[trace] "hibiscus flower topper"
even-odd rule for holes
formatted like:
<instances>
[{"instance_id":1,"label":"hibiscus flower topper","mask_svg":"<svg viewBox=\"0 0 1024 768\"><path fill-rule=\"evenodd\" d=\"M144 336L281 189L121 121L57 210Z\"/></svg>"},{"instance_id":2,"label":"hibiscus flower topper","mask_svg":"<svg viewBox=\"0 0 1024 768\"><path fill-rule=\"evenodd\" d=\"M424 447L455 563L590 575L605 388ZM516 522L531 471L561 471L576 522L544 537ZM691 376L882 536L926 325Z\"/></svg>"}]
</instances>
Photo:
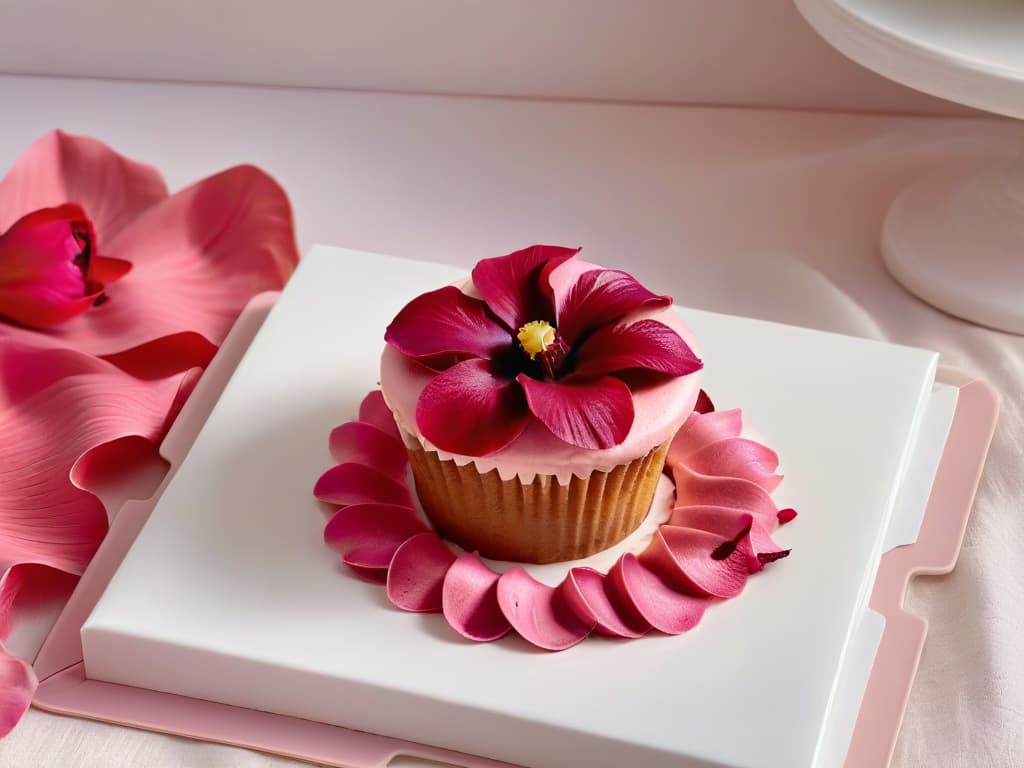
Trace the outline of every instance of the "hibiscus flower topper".
<instances>
[{"instance_id":1,"label":"hibiscus flower topper","mask_svg":"<svg viewBox=\"0 0 1024 768\"><path fill-rule=\"evenodd\" d=\"M403 308L388 327L384 339L399 352L438 372L419 396L416 413L417 429L437 448L460 455L481 456L494 453L512 443L535 418L562 441L580 448L598 450L614 447L625 440L635 419L631 389L643 386L653 377L684 376L701 369L702 363L676 332L651 316L669 308L672 298L654 294L623 271L592 267L574 258L580 249L537 245L507 255L480 261L472 271L472 285L444 287L417 297Z\"/></svg>"}]
</instances>

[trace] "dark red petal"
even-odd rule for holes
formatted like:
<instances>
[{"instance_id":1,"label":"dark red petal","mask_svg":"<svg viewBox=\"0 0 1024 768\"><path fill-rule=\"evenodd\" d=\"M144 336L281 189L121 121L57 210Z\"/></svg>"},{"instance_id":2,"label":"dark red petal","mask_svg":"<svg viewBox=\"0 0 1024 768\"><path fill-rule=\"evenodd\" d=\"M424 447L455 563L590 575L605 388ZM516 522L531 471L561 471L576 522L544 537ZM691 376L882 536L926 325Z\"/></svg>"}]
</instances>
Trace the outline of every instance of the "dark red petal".
<instances>
[{"instance_id":1,"label":"dark red petal","mask_svg":"<svg viewBox=\"0 0 1024 768\"><path fill-rule=\"evenodd\" d=\"M90 276L97 283L106 286L120 279L130 272L132 268L131 262L121 259L99 256L94 256L91 262Z\"/></svg>"},{"instance_id":2,"label":"dark red petal","mask_svg":"<svg viewBox=\"0 0 1024 768\"><path fill-rule=\"evenodd\" d=\"M341 424L332 431L329 438L329 448L333 459L340 464L352 462L362 464L378 471L399 482L404 484L408 465L408 454L403 444L396 438L367 423L357 421Z\"/></svg>"},{"instance_id":3,"label":"dark red petal","mask_svg":"<svg viewBox=\"0 0 1024 768\"><path fill-rule=\"evenodd\" d=\"M372 425L397 439L402 440L392 412L385 401L381 390L373 390L366 395L359 406L358 420Z\"/></svg>"},{"instance_id":4,"label":"dark red petal","mask_svg":"<svg viewBox=\"0 0 1024 768\"><path fill-rule=\"evenodd\" d=\"M701 389L698 396L694 409L698 414L707 414L715 411L715 405L704 389Z\"/></svg>"},{"instance_id":5,"label":"dark red petal","mask_svg":"<svg viewBox=\"0 0 1024 768\"><path fill-rule=\"evenodd\" d=\"M628 325L605 326L597 330L579 346L575 373L580 376L595 376L637 369L644 369L681 377L701 369L703 365L683 339L671 328L655 320L644 319Z\"/></svg>"},{"instance_id":6,"label":"dark red petal","mask_svg":"<svg viewBox=\"0 0 1024 768\"><path fill-rule=\"evenodd\" d=\"M542 276L552 265L563 262L573 257L580 249L546 245L535 245L504 256L481 260L472 271L472 280L477 290L483 297L491 311L507 325L508 329L514 332L528 322L536 320L554 321L554 313L551 299L542 280Z\"/></svg>"},{"instance_id":7,"label":"dark red petal","mask_svg":"<svg viewBox=\"0 0 1024 768\"><path fill-rule=\"evenodd\" d=\"M595 269L583 273L565 296L556 296L557 326L559 332L570 346L596 329L614 322L632 312L641 308L649 309L670 306L671 297L655 295L625 271Z\"/></svg>"},{"instance_id":8,"label":"dark red petal","mask_svg":"<svg viewBox=\"0 0 1024 768\"><path fill-rule=\"evenodd\" d=\"M405 355L416 358L426 358L446 354L461 354L487 358L512 345L510 333L490 315L483 301L466 295L454 286L448 286L419 296L407 304L392 321L385 333L385 340Z\"/></svg>"},{"instance_id":9,"label":"dark red petal","mask_svg":"<svg viewBox=\"0 0 1024 768\"><path fill-rule=\"evenodd\" d=\"M546 585L532 578L522 566L514 566L499 578L497 586L497 597L503 613L510 623L522 637L535 646L552 651L564 650L582 641L590 632L596 622L581 619L571 610L560 590Z\"/></svg>"},{"instance_id":10,"label":"dark red petal","mask_svg":"<svg viewBox=\"0 0 1024 768\"><path fill-rule=\"evenodd\" d=\"M792 508L785 508L778 511L777 516L780 525L784 525L795 519L798 515L797 511Z\"/></svg>"},{"instance_id":11,"label":"dark red petal","mask_svg":"<svg viewBox=\"0 0 1024 768\"><path fill-rule=\"evenodd\" d=\"M325 472L317 481L314 488L314 495L318 500L328 503L340 505L349 505L369 503L380 503L412 507L412 501L406 486L377 471L358 463L345 463L333 467Z\"/></svg>"},{"instance_id":12,"label":"dark red petal","mask_svg":"<svg viewBox=\"0 0 1024 768\"><path fill-rule=\"evenodd\" d=\"M555 382L542 382L521 374L516 379L521 385L531 412L560 440L575 446L587 449L606 449L622 443L630 431L634 417L633 399L628 386L620 380L611 376L594 379L571 379Z\"/></svg>"},{"instance_id":13,"label":"dark red petal","mask_svg":"<svg viewBox=\"0 0 1024 768\"><path fill-rule=\"evenodd\" d=\"M459 363L436 376L422 391L418 399L416 415L417 425L423 436L439 449L466 456L483 456L500 450L517 438L525 428L529 420L529 412L520 387L513 381L500 376L489 362L481 359L471 359Z\"/></svg>"},{"instance_id":14,"label":"dark red petal","mask_svg":"<svg viewBox=\"0 0 1024 768\"><path fill-rule=\"evenodd\" d=\"M457 558L433 531L425 531L405 541L395 552L390 562L387 578L387 594L393 605L406 611L423 612L439 612L442 608L443 583L447 572Z\"/></svg>"}]
</instances>

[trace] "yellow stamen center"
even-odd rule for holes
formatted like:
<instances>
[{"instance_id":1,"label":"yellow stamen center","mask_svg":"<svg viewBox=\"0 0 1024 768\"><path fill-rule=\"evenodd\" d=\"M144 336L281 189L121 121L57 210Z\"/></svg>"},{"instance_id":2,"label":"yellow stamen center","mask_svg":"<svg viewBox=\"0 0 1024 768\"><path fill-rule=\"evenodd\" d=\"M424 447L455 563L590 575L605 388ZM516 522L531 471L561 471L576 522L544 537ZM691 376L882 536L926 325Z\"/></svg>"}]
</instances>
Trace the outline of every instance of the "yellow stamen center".
<instances>
[{"instance_id":1,"label":"yellow stamen center","mask_svg":"<svg viewBox=\"0 0 1024 768\"><path fill-rule=\"evenodd\" d=\"M556 329L547 322L542 320L527 323L519 329L517 337L524 351L529 355L531 360L535 359L536 355L546 351L554 342L556 338Z\"/></svg>"}]
</instances>

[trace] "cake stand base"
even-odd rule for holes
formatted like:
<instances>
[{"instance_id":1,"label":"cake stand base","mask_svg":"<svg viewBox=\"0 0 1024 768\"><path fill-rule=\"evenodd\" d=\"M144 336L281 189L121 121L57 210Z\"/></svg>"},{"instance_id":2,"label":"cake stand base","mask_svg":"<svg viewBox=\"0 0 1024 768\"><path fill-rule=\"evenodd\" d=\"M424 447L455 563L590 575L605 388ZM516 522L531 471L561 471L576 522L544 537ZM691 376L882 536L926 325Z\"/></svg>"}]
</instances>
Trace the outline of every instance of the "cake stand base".
<instances>
[{"instance_id":1,"label":"cake stand base","mask_svg":"<svg viewBox=\"0 0 1024 768\"><path fill-rule=\"evenodd\" d=\"M901 193L888 211L882 234L882 255L889 272L908 290L935 307L971 322L1016 334L1024 334L1024 159L1003 162L983 169L945 171L925 177Z\"/></svg>"}]
</instances>

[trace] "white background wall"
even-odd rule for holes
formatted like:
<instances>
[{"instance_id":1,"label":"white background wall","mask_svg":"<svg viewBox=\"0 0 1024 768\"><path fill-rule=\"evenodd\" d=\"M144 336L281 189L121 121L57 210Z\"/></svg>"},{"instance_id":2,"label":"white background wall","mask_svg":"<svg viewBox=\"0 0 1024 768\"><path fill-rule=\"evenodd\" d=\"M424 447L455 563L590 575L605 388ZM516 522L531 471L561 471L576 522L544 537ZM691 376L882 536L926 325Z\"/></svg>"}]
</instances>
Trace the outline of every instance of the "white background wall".
<instances>
[{"instance_id":1,"label":"white background wall","mask_svg":"<svg viewBox=\"0 0 1024 768\"><path fill-rule=\"evenodd\" d=\"M961 108L897 86L845 59L816 36L789 0L379 0L159 0L0 0L0 72L497 95L928 113L960 112Z\"/></svg>"}]
</instances>

